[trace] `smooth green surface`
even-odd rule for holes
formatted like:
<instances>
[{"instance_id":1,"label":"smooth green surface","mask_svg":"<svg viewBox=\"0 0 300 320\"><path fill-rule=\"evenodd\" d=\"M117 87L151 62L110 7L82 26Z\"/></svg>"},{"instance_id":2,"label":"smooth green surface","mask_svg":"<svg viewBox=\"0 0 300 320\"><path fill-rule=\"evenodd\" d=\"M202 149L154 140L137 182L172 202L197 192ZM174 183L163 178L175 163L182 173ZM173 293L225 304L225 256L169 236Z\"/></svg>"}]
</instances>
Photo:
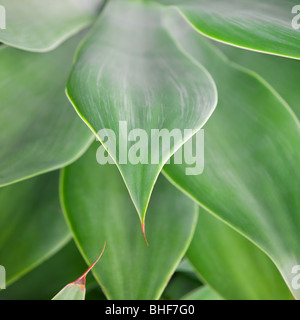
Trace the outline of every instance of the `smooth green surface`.
<instances>
[{"instance_id":1,"label":"smooth green surface","mask_svg":"<svg viewBox=\"0 0 300 320\"><path fill-rule=\"evenodd\" d=\"M24 276L5 289L0 291L0 300L49 300L59 292L59 290L79 277L88 267L84 261L77 248L73 240L66 245L54 255L32 270ZM88 300L91 294L92 288L94 290L98 289L97 299L104 299L99 286L94 279L92 275L87 275L87 291L86 300Z\"/></svg>"},{"instance_id":2,"label":"smooth green surface","mask_svg":"<svg viewBox=\"0 0 300 320\"><path fill-rule=\"evenodd\" d=\"M201 288L194 290L188 294L183 297L182 300L223 300L221 297L208 287L206 286L202 287L199 287Z\"/></svg>"},{"instance_id":3,"label":"smooth green surface","mask_svg":"<svg viewBox=\"0 0 300 320\"><path fill-rule=\"evenodd\" d=\"M95 134L101 129L112 129L116 136L116 153L110 148L109 153L118 165L141 219L144 220L147 206L154 184L163 165L169 158L174 151L178 149L187 138L177 136L169 151L166 147L162 152L159 163L151 163L151 151L159 152L158 146L150 147L151 129L165 129L169 130L178 129L183 133L183 129L193 129L195 133L207 120L215 108L217 96L213 80L203 68L180 51L163 25L163 19L164 7L148 2L115 0L108 2L100 18L91 31L77 53L74 66L71 73L67 88L67 94L80 115ZM119 134L119 121L126 121L128 133L133 129L144 129L148 135L148 146L143 145L149 155L143 159L149 164L133 164L128 159L126 164L122 164L123 160L119 158L120 149L125 147L127 139L125 135ZM127 150L134 146L135 142L129 141Z\"/></svg>"},{"instance_id":4,"label":"smooth green surface","mask_svg":"<svg viewBox=\"0 0 300 320\"><path fill-rule=\"evenodd\" d=\"M189 199L175 188L162 176L157 183L150 203L148 220L146 231L149 247L145 244L140 223L131 200L115 165L100 166L96 161L96 149L100 143L95 143L84 156L72 165L64 169L61 184L61 195L65 213L77 244L89 265L94 261L101 251L104 241L106 241L106 247L100 262L96 264L92 271L100 283L104 292L109 299L158 299L185 252L192 237L196 221L195 205Z\"/></svg>"},{"instance_id":5,"label":"smooth green surface","mask_svg":"<svg viewBox=\"0 0 300 320\"><path fill-rule=\"evenodd\" d=\"M300 102L299 95L300 73L300 61L298 60L290 59L282 57L272 56L266 55L262 53L253 52L230 46L221 44L217 45L230 59L232 61L248 68L256 72L271 84L276 91L281 95L300 119Z\"/></svg>"},{"instance_id":6,"label":"smooth green surface","mask_svg":"<svg viewBox=\"0 0 300 320\"><path fill-rule=\"evenodd\" d=\"M205 127L205 167L202 175L194 176L185 176L185 165L166 165L164 171L175 184L212 213L218 216L252 240L268 254L278 267L295 297L300 298L300 290L292 287L292 280L295 275L291 272L293 265L300 265L300 203L299 190L300 172L299 168L300 158L299 142L300 138L299 122L280 98L262 79L231 64L209 44L178 17L173 23L169 22L174 37L196 58L202 61L216 81L219 97L219 103L213 115Z\"/></svg>"},{"instance_id":7,"label":"smooth green surface","mask_svg":"<svg viewBox=\"0 0 300 320\"><path fill-rule=\"evenodd\" d=\"M194 271L194 270L193 266L192 266L187 258L184 258L177 267L176 270L177 272L188 273L193 273Z\"/></svg>"},{"instance_id":8,"label":"smooth green surface","mask_svg":"<svg viewBox=\"0 0 300 320\"><path fill-rule=\"evenodd\" d=\"M5 8L6 18L6 29L0 29L0 41L14 47L30 51L42 52L52 50L62 42L88 25L92 23L103 3L103 0L42 0L28 0L24 1L16 0L1 0L1 5Z\"/></svg>"},{"instance_id":9,"label":"smooth green surface","mask_svg":"<svg viewBox=\"0 0 300 320\"><path fill-rule=\"evenodd\" d=\"M91 140L91 134L77 115L65 94L65 86L72 63L72 58L76 47L83 35L79 35L73 38L51 53L30 53L7 47L0 49L0 94L1 98L0 105L1 116L0 121L0 186L5 185L62 167L76 159L87 147Z\"/></svg>"},{"instance_id":10,"label":"smooth green surface","mask_svg":"<svg viewBox=\"0 0 300 320\"><path fill-rule=\"evenodd\" d=\"M0 264L6 268L6 274L7 286L47 258L59 249L70 237L70 233L65 222L59 203L58 190L58 172L54 172L13 185L0 189Z\"/></svg>"},{"instance_id":11,"label":"smooth green surface","mask_svg":"<svg viewBox=\"0 0 300 320\"><path fill-rule=\"evenodd\" d=\"M199 208L199 212L197 225L193 239L187 252L187 256L203 280L207 283L224 298L228 300L281 300L294 299L278 270L270 259L255 245L234 230L207 212L203 209Z\"/></svg>"},{"instance_id":12,"label":"smooth green surface","mask_svg":"<svg viewBox=\"0 0 300 320\"><path fill-rule=\"evenodd\" d=\"M207 36L222 42L252 50L300 59L300 40L299 31L292 28L292 19L297 15L292 13L292 9L295 5L299 5L299 1L295 0L213 0L162 0L161 2L173 5L197 31Z\"/></svg>"},{"instance_id":13,"label":"smooth green surface","mask_svg":"<svg viewBox=\"0 0 300 320\"><path fill-rule=\"evenodd\" d=\"M86 289L80 285L74 284L68 284L58 293L51 299L54 300L85 300L85 297Z\"/></svg>"}]
</instances>

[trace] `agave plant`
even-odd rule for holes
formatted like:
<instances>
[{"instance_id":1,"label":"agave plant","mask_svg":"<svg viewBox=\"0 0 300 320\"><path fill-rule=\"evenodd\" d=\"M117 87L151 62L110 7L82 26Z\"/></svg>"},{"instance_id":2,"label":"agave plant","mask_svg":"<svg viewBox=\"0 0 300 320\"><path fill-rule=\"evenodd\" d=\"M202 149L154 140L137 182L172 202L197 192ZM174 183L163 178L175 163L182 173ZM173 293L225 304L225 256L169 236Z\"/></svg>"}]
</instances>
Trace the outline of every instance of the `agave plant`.
<instances>
[{"instance_id":1,"label":"agave plant","mask_svg":"<svg viewBox=\"0 0 300 320\"><path fill-rule=\"evenodd\" d=\"M87 279L87 299L185 299L196 300L219 299L300 299L300 105L299 101L300 67L300 3L295 0L108 0L29 0L25 2L14 0L0 0L0 146L0 288L0 299L85 299L85 274L78 278L98 257L105 242L105 251ZM200 133L204 143L204 171L188 175L191 163L175 161L187 145L193 146ZM171 144L165 148L141 141L132 133L142 129L145 136L159 138L162 131L173 132ZM155 162L147 161L151 155L160 159ZM136 161L128 161L127 157L134 156ZM103 164L96 160L100 153Z\"/></svg>"}]
</instances>

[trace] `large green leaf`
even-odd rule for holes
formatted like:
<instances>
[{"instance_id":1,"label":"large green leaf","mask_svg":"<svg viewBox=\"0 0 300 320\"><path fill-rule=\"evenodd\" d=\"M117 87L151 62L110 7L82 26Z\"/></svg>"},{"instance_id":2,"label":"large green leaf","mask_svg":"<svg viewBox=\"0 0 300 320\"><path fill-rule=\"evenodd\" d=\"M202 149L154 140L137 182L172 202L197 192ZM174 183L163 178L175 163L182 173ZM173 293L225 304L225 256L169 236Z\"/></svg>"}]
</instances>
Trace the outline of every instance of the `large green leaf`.
<instances>
[{"instance_id":1,"label":"large green leaf","mask_svg":"<svg viewBox=\"0 0 300 320\"><path fill-rule=\"evenodd\" d=\"M61 211L58 194L58 171L44 175L10 186L0 189L0 264L6 268L7 281L7 285L14 281L47 258L56 251L70 239L70 234Z\"/></svg>"},{"instance_id":2,"label":"large green leaf","mask_svg":"<svg viewBox=\"0 0 300 320\"><path fill-rule=\"evenodd\" d=\"M300 290L292 287L292 280L295 275L292 272L293 265L300 265L300 203L299 190L300 172L299 168L300 158L299 140L300 136L299 123L283 100L259 77L228 62L226 58L208 43L177 16L175 20L170 19L169 23L172 34L196 59L200 59L212 74L216 82L219 95L219 104L213 116L205 127L205 167L202 175L194 176L185 176L185 165L167 165L164 170L166 174L174 183L211 212L220 217L261 247L275 263L295 296L300 298Z\"/></svg>"},{"instance_id":3,"label":"large green leaf","mask_svg":"<svg viewBox=\"0 0 300 320\"><path fill-rule=\"evenodd\" d=\"M169 279L186 250L192 237L196 221L195 206L188 198L178 191L162 177L157 183L151 202L147 231L149 243L149 247L146 246L132 202L115 165L99 165L96 161L96 150L97 144L94 144L83 157L70 166L64 169L61 184L61 193L64 210L75 239L79 248L89 264L98 256L104 241L106 241L106 249L100 263L94 267L93 271L107 297L111 299L158 299Z\"/></svg>"},{"instance_id":4,"label":"large green leaf","mask_svg":"<svg viewBox=\"0 0 300 320\"><path fill-rule=\"evenodd\" d=\"M91 134L76 114L65 95L64 89L71 66L73 53L82 35L73 38L56 50L50 53L30 53L11 48L5 47L0 50L0 95L1 99L0 106L0 126L1 130L0 139L0 186L12 183L45 172L62 167L76 159L87 147L91 140Z\"/></svg>"},{"instance_id":5,"label":"large green leaf","mask_svg":"<svg viewBox=\"0 0 300 320\"><path fill-rule=\"evenodd\" d=\"M271 84L276 91L284 98L299 118L300 120L300 103L299 94L300 72L300 61L276 56L271 56L260 53L244 50L227 45L219 44L219 48L233 61L246 67L256 72Z\"/></svg>"},{"instance_id":6,"label":"large green leaf","mask_svg":"<svg viewBox=\"0 0 300 320\"><path fill-rule=\"evenodd\" d=\"M0 29L0 41L14 47L30 51L42 52L52 50L69 37L93 22L96 16L104 1L102 0L45 0L28 0L24 1L16 0L2 0L1 3L5 10L6 29Z\"/></svg>"},{"instance_id":7,"label":"large green leaf","mask_svg":"<svg viewBox=\"0 0 300 320\"><path fill-rule=\"evenodd\" d=\"M217 292L226 299L231 300L284 300L293 298L278 270L273 263L260 249L234 230L204 210L199 207L199 212L197 225L194 236L187 253L188 258L200 275L200 278L204 280Z\"/></svg>"},{"instance_id":8,"label":"large green leaf","mask_svg":"<svg viewBox=\"0 0 300 320\"><path fill-rule=\"evenodd\" d=\"M219 41L236 46L242 47L246 49L284 56L300 59L300 43L299 30L293 28L292 23L294 17L296 20L296 12L292 13L292 10L295 5L299 5L299 1L294 0L215 0L162 0L163 3L172 4L196 30L205 35Z\"/></svg>"},{"instance_id":9,"label":"large green leaf","mask_svg":"<svg viewBox=\"0 0 300 320\"><path fill-rule=\"evenodd\" d=\"M107 143L108 151L118 166L124 179L143 224L147 205L155 182L163 165L169 158L192 134L183 136L183 129L193 129L193 134L204 124L214 110L216 103L216 91L213 81L205 69L182 53L178 48L163 25L162 13L164 7L148 2L114 0L109 2L100 18L80 48L75 60L75 65L71 73L67 88L67 92L78 113L96 136L100 129L112 129L116 137L116 150ZM151 148L150 137L158 138L159 134L150 131L155 129L180 130L170 147L164 147L157 162L150 152L158 156L160 148L156 145ZM139 151L138 138L132 134L131 129L144 129L149 139L148 144L144 143ZM135 154L141 153L138 163L133 164L126 154L129 149ZM119 130L119 121L124 121L128 131L124 134ZM125 154L126 160L121 154L123 150L129 143ZM106 139L99 134L98 138L102 141ZM127 132L131 134L131 141L127 137Z\"/></svg>"}]
</instances>

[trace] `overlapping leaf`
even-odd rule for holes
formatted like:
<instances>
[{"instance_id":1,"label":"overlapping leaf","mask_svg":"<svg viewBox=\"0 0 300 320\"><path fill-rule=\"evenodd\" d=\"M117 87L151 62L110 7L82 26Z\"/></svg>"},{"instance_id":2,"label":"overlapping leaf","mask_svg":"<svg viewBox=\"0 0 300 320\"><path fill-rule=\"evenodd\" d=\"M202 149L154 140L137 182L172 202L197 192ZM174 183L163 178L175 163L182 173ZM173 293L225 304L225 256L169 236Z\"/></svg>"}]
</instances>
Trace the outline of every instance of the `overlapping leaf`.
<instances>
[{"instance_id":1,"label":"overlapping leaf","mask_svg":"<svg viewBox=\"0 0 300 320\"><path fill-rule=\"evenodd\" d=\"M61 211L58 194L58 172L54 172L13 185L0 189L0 264L6 268L7 285L14 281L51 255L63 245L70 237L70 233L65 222Z\"/></svg>"},{"instance_id":2,"label":"overlapping leaf","mask_svg":"<svg viewBox=\"0 0 300 320\"><path fill-rule=\"evenodd\" d=\"M111 299L158 299L169 279L185 252L192 237L196 221L195 206L187 197L178 191L162 177L158 182L151 201L147 230L149 247L145 243L134 208L123 182L115 165L100 166L96 161L96 152L98 144L95 144L86 154L72 165L66 168L62 177L61 186L62 201L68 222L73 232L74 237L81 251L89 264L98 256L104 241L106 241L106 248L100 264L96 264L92 271L101 285L107 297Z\"/></svg>"},{"instance_id":3,"label":"overlapping leaf","mask_svg":"<svg viewBox=\"0 0 300 320\"><path fill-rule=\"evenodd\" d=\"M52 50L65 40L91 23L95 18L104 1L102 0L44 0L29 0L25 1L13 0L1 0L1 19L5 21L5 29L0 28L0 41L11 46L26 50L39 52Z\"/></svg>"},{"instance_id":4,"label":"overlapping leaf","mask_svg":"<svg viewBox=\"0 0 300 320\"><path fill-rule=\"evenodd\" d=\"M76 114L65 95L64 89L71 66L74 51L82 36L80 35L71 39L59 48L52 52L44 54L26 52L11 48L5 47L0 50L0 94L1 98L0 105L0 147L0 186L5 185L64 166L78 157L87 147L91 140L91 134Z\"/></svg>"},{"instance_id":5,"label":"overlapping leaf","mask_svg":"<svg viewBox=\"0 0 300 320\"><path fill-rule=\"evenodd\" d=\"M296 15L300 10L294 7L300 3L296 0L213 0L161 0L162 3L173 5L196 30L207 36L225 43L257 51L300 59L300 39L298 25L300 25L299 20Z\"/></svg>"},{"instance_id":6,"label":"overlapping leaf","mask_svg":"<svg viewBox=\"0 0 300 320\"><path fill-rule=\"evenodd\" d=\"M216 103L216 91L213 81L207 72L200 65L186 57L178 48L165 29L162 22L163 9L160 5L149 2L119 1L115 0L109 2L100 18L80 48L70 78L67 89L70 99L83 119L95 134L101 129L112 129L116 137L116 149L107 146L109 153L118 165L142 221L144 222L146 209L154 183L163 165L171 155L188 138L183 136L183 129L193 129L194 133L204 124L214 110ZM151 151L157 154L160 146L155 145L150 148L151 129L164 129L168 130L179 129L182 134L176 135L170 149L164 148L157 162L152 157ZM138 138L131 135L131 142L126 135L133 129L144 129L149 140L147 145L143 142L142 151L136 145ZM142 153L136 164L132 164L127 158L127 152L130 148L135 154ZM127 128L126 134L119 133L119 121L125 121ZM128 147L124 158L120 156L121 148L126 148L128 142ZM105 139L99 135L100 141ZM158 137L157 131L153 136Z\"/></svg>"},{"instance_id":7,"label":"overlapping leaf","mask_svg":"<svg viewBox=\"0 0 300 320\"><path fill-rule=\"evenodd\" d=\"M204 210L199 207L199 212L197 225L194 236L187 253L189 259L199 273L201 278L207 283L224 298L228 300L284 300L293 298L278 270L273 263L260 249L234 230Z\"/></svg>"},{"instance_id":8,"label":"overlapping leaf","mask_svg":"<svg viewBox=\"0 0 300 320\"><path fill-rule=\"evenodd\" d=\"M169 165L165 167L165 172L172 181L211 212L217 215L240 231L257 244L268 254L278 267L296 298L300 297L299 289L292 285L293 277L292 268L300 263L300 203L299 190L300 172L299 168L300 158L300 151L299 147L300 135L299 123L281 98L257 76L229 63L219 51L219 53L178 17L173 23L169 22L173 34L184 48L196 58L200 59L212 74L216 82L219 95L219 104L213 116L205 127L205 169L201 176L185 176L185 166Z\"/></svg>"},{"instance_id":9,"label":"overlapping leaf","mask_svg":"<svg viewBox=\"0 0 300 320\"><path fill-rule=\"evenodd\" d=\"M237 48L227 45L219 44L219 48L234 62L242 65L256 72L271 84L273 87L289 105L300 119L300 102L299 95L300 73L300 60L289 59L281 57L267 55Z\"/></svg>"}]
</instances>

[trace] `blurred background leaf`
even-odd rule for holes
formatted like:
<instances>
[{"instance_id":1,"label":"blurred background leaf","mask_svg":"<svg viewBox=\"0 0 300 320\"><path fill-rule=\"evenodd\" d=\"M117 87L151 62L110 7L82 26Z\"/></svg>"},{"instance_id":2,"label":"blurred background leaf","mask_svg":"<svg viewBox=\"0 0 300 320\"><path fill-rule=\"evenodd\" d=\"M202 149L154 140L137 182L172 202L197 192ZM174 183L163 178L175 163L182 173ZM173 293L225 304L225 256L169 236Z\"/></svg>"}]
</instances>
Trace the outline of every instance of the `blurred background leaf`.
<instances>
[{"instance_id":1,"label":"blurred background leaf","mask_svg":"<svg viewBox=\"0 0 300 320\"><path fill-rule=\"evenodd\" d=\"M60 206L58 194L58 172L53 172L22 182L0 189L0 264L6 268L6 280L8 285L35 267L62 247L70 238L70 232L65 222Z\"/></svg>"},{"instance_id":2,"label":"blurred background leaf","mask_svg":"<svg viewBox=\"0 0 300 320\"><path fill-rule=\"evenodd\" d=\"M8 289L0 291L0 300L50 300L65 284L70 282L79 277L85 270L87 266L80 254L73 240L68 242L65 246L54 255L20 279L7 288ZM95 299L100 300L105 299L98 284L94 279L92 275L87 276L87 287L86 300Z\"/></svg>"},{"instance_id":3,"label":"blurred background leaf","mask_svg":"<svg viewBox=\"0 0 300 320\"><path fill-rule=\"evenodd\" d=\"M5 8L6 16L6 29L0 29L0 41L8 45L25 50L31 51L42 52L52 50L65 40L93 22L105 0L62 0L28 0L24 1L14 0L1 0L1 5Z\"/></svg>"},{"instance_id":4,"label":"blurred background leaf","mask_svg":"<svg viewBox=\"0 0 300 320\"><path fill-rule=\"evenodd\" d=\"M86 149L90 143L92 135L77 115L65 94L65 86L72 63L72 58L77 45L85 32L71 39L54 51L46 54L30 53L7 47L0 49L0 84L1 110L0 125L2 133L0 137L0 186L5 185L62 167L78 158Z\"/></svg>"}]
</instances>

